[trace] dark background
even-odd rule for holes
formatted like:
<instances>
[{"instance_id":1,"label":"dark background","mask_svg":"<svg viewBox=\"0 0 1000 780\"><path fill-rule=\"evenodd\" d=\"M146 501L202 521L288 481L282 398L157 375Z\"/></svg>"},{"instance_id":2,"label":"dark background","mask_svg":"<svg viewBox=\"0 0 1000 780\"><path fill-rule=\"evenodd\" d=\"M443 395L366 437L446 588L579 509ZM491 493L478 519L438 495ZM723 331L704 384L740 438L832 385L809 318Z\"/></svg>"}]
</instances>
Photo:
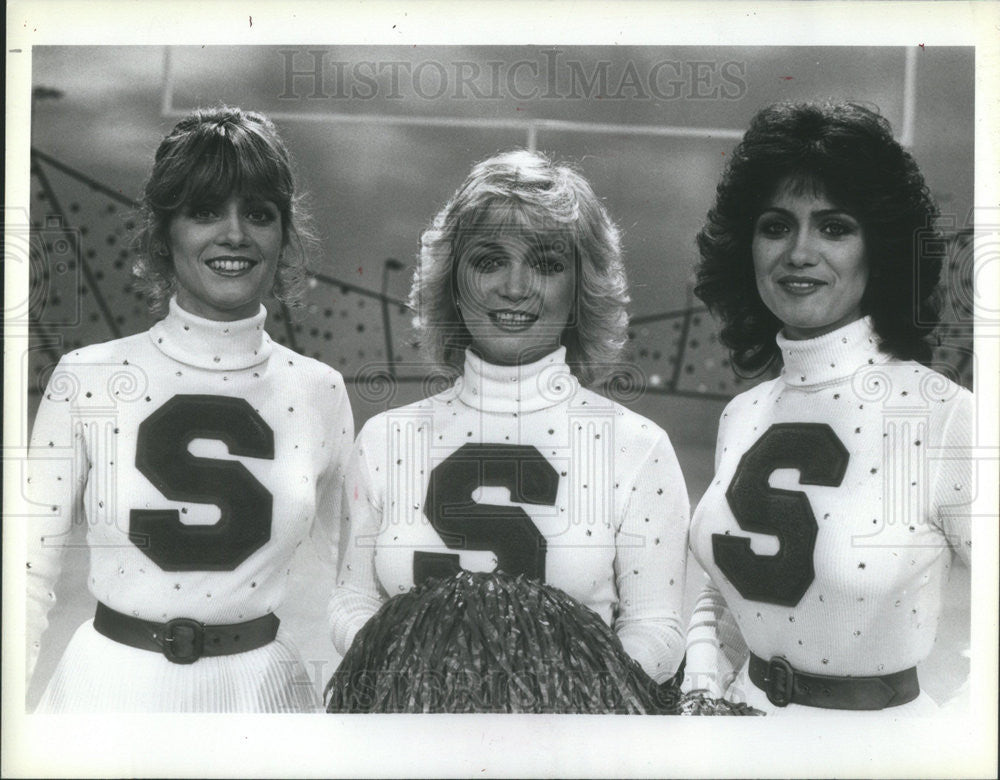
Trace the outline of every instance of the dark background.
<instances>
[{"instance_id":1,"label":"dark background","mask_svg":"<svg viewBox=\"0 0 1000 780\"><path fill-rule=\"evenodd\" d=\"M690 292L697 234L726 158L754 111L773 100L853 99L878 107L901 135L906 111L912 111L912 150L950 224L962 227L973 202L973 49L969 48L914 49L908 100L906 49L898 47L183 47L37 47L33 51L32 145L36 149L32 221L46 227L47 251L38 265L49 274L33 292L46 341L33 366L43 374L29 389L36 395L53 360L69 348L136 332L150 325L143 306L129 290L127 203L138 196L160 138L189 109L226 102L274 116L294 156L323 243L315 268L320 275L305 307L285 316L272 305L271 335L336 367L349 378L383 374L390 363L383 322L388 317L397 385L361 382L352 396L358 424L379 410L419 398L425 366L415 363L408 312L382 301L406 299L419 235L475 162L500 150L529 145L579 165L622 228L635 316L631 357L645 385L627 399L632 407L663 425L677 442L711 444L721 405L745 386L734 382L708 317L666 316L697 304ZM69 255L59 253L60 225L71 227ZM93 190L59 163L112 191Z\"/></svg>"}]
</instances>

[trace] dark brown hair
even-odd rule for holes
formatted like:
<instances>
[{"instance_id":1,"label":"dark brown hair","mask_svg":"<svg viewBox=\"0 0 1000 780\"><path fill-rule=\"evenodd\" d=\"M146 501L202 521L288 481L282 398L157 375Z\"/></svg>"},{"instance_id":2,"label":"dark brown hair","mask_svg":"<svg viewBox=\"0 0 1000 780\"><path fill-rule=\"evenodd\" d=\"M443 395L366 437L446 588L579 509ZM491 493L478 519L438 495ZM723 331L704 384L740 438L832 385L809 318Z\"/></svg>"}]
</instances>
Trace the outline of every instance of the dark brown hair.
<instances>
[{"instance_id":1,"label":"dark brown hair","mask_svg":"<svg viewBox=\"0 0 1000 780\"><path fill-rule=\"evenodd\" d=\"M261 114L234 107L222 106L217 108L196 110L178 123L158 146L151 174L146 182L140 208L141 227L136 239L138 257L134 269L139 288L147 295L151 311L156 315L162 315L175 288L174 268L166 236L172 216L185 207L223 202L234 194L244 194L275 202L281 216L284 248L278 264L273 293L278 299L291 304L296 303L304 290L308 248L313 240L296 193L290 156L273 123Z\"/></svg>"},{"instance_id":2,"label":"dark brown hair","mask_svg":"<svg viewBox=\"0 0 1000 780\"><path fill-rule=\"evenodd\" d=\"M930 360L931 348L926 338L938 323L937 287L941 269L940 258L923 250L936 235L932 224L938 213L914 158L893 138L889 122L876 112L855 103L779 103L760 110L729 160L705 225L696 238L702 259L698 267L695 293L723 322L720 337L737 369L750 375L760 373L781 356L774 337L783 324L762 302L756 286L751 248L754 222L783 180L795 180L810 186L857 218L863 227L870 276L862 302L862 313L871 316L882 350L901 359Z\"/></svg>"}]
</instances>

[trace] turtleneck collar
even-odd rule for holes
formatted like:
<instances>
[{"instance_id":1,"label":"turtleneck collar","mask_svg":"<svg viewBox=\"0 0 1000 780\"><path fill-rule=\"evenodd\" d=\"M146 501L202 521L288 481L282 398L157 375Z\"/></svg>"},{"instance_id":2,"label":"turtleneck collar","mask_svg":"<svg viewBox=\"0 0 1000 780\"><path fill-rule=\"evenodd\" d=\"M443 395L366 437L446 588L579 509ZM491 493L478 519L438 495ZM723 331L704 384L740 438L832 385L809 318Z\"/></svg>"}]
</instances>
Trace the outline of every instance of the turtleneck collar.
<instances>
[{"instance_id":1,"label":"turtleneck collar","mask_svg":"<svg viewBox=\"0 0 1000 780\"><path fill-rule=\"evenodd\" d=\"M886 362L891 357L879 350L879 339L875 331L870 317L864 317L834 331L812 339L800 340L789 340L779 332L776 339L783 358L782 380L787 384L796 388L827 383L840 380L854 373L859 367Z\"/></svg>"},{"instance_id":2,"label":"turtleneck collar","mask_svg":"<svg viewBox=\"0 0 1000 780\"><path fill-rule=\"evenodd\" d=\"M509 366L488 363L470 350L466 350L464 373L458 380L458 396L462 403L479 411L522 414L537 411L554 406L572 397L580 385L566 363L566 348L563 346L534 363Z\"/></svg>"},{"instance_id":3,"label":"turtleneck collar","mask_svg":"<svg viewBox=\"0 0 1000 780\"><path fill-rule=\"evenodd\" d=\"M235 321L219 321L207 319L194 315L180 307L174 297L170 299L168 316L155 324L148 332L155 346L170 358L190 366L214 370L239 370L263 363L270 355L272 347L271 339L264 330L266 311L263 305L253 317Z\"/></svg>"}]
</instances>

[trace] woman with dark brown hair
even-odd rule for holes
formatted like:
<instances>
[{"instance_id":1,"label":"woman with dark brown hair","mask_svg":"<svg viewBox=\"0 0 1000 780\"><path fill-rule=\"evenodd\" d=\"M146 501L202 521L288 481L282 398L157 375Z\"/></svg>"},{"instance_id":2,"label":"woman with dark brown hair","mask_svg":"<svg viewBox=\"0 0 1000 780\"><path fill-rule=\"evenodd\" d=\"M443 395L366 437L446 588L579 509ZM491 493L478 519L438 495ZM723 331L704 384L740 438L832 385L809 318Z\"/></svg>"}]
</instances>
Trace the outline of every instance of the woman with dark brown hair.
<instances>
[{"instance_id":1,"label":"woman with dark brown hair","mask_svg":"<svg viewBox=\"0 0 1000 780\"><path fill-rule=\"evenodd\" d=\"M27 492L48 514L32 521L27 555L29 675L39 650L60 569L60 554L74 523L86 523L90 553L89 590L97 600L95 619L77 629L42 698L40 712L310 711L318 705L315 689L303 676L297 649L275 615L287 589L293 552L315 531L321 553L331 546L340 503L341 461L353 438L353 421L343 379L335 370L274 343L264 330L263 297L272 292L291 302L301 289L306 259L290 159L273 123L258 113L225 107L192 113L161 142L142 202L143 224L137 273L148 291L153 311L165 316L145 333L76 350L59 361L43 398L32 433Z\"/></svg>"},{"instance_id":2,"label":"woman with dark brown hair","mask_svg":"<svg viewBox=\"0 0 1000 780\"><path fill-rule=\"evenodd\" d=\"M781 375L734 398L721 417L716 454L716 476L693 516L689 546L711 579L696 605L688 633L686 688L738 700L772 713L892 709L893 714L933 711L933 700L919 688L915 666L930 653L942 604L942 588L955 555L968 564L970 553L972 395L927 366L931 353L927 337L937 324L936 292L941 259L926 252L937 212L915 161L893 138L887 121L863 105L777 104L759 112L731 158L698 241L702 256L696 293L722 321L721 336L738 370L752 374L780 364Z\"/></svg>"}]
</instances>

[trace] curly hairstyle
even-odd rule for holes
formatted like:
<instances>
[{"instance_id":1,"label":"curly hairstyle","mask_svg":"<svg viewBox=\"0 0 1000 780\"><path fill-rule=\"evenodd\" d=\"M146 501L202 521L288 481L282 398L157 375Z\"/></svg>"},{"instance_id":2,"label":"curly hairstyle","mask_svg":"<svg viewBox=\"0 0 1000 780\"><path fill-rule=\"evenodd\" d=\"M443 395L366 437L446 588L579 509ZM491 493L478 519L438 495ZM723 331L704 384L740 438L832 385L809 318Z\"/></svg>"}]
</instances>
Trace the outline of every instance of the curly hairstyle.
<instances>
[{"instance_id":1,"label":"curly hairstyle","mask_svg":"<svg viewBox=\"0 0 1000 780\"><path fill-rule=\"evenodd\" d=\"M416 314L414 323L423 353L435 364L460 373L471 338L456 304L458 289L456 270L463 245L472 237L511 231L538 235L555 231L567 241L566 254L575 258L577 273L573 309L560 341L566 348L569 368L585 386L594 384L610 373L626 341L628 292L618 229L586 180L569 165L555 163L541 153L516 149L479 162L421 237L421 248L408 302Z\"/></svg>"},{"instance_id":2,"label":"curly hairstyle","mask_svg":"<svg viewBox=\"0 0 1000 780\"><path fill-rule=\"evenodd\" d=\"M197 204L223 202L236 192L275 202L281 216L283 243L272 292L278 300L291 305L298 303L305 289L309 250L315 240L302 206L302 196L296 194L290 154L272 122L260 113L221 105L217 108L196 110L180 121L159 145L151 173L145 185L139 209L140 228L133 242L138 253L133 269L138 289L146 295L153 316L164 316L169 299L176 289L176 278L167 235L171 220L178 211Z\"/></svg>"},{"instance_id":3,"label":"curly hairstyle","mask_svg":"<svg viewBox=\"0 0 1000 780\"><path fill-rule=\"evenodd\" d=\"M701 256L694 293L723 321L720 337L737 369L755 376L781 358L774 338L783 323L765 306L757 290L751 247L755 220L783 182L790 181L820 193L857 218L862 226L870 277L861 304L862 314L871 315L881 350L898 358L929 362L932 351L927 338L939 322L937 289L941 271L940 258L924 251L927 239L937 237L933 224L938 212L914 158L893 138L890 124L879 113L856 103L779 103L759 110L731 157L717 189L715 202L697 239Z\"/></svg>"}]
</instances>

